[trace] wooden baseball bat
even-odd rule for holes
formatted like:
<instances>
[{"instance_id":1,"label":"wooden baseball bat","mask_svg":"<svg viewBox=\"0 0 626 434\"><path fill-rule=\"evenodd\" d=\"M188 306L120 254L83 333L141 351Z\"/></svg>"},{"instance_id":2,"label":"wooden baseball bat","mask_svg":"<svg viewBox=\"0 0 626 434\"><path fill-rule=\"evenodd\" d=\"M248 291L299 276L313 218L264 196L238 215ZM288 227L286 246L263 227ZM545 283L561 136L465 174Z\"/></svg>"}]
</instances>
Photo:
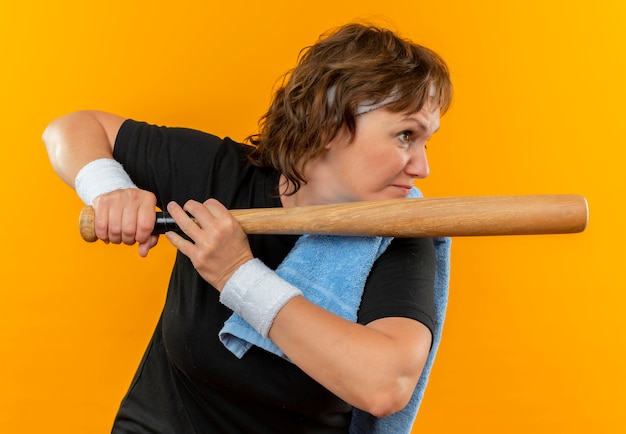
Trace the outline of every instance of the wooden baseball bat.
<instances>
[{"instance_id":1,"label":"wooden baseball bat","mask_svg":"<svg viewBox=\"0 0 626 434\"><path fill-rule=\"evenodd\" d=\"M499 196L481 196L399 199L345 203L288 208L266 208L231 210L232 214L247 234L313 234L412 237L434 237L557 234L583 232L589 219L587 201L583 196L570 194L551 195ZM93 207L84 207L80 215L80 233L84 240L90 242L96 241ZM172 218L165 213L158 213L154 233L163 233L168 230L179 230Z\"/></svg>"}]
</instances>

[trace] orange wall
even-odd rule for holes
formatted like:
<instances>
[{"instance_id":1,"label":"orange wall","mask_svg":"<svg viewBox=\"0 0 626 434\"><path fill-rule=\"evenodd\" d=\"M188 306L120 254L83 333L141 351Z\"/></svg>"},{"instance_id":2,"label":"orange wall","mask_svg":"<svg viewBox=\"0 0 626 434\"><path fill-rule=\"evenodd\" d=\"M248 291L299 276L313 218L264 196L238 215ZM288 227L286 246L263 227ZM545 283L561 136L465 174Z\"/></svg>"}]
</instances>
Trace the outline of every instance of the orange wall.
<instances>
[{"instance_id":1,"label":"orange wall","mask_svg":"<svg viewBox=\"0 0 626 434\"><path fill-rule=\"evenodd\" d=\"M408 37L436 49L449 61L456 87L456 100L429 148L433 175L420 185L429 196L561 193L583 193L589 200L591 215L588 231L575 235L455 239L450 308L442 346L415 431L423 433L616 433L625 428L626 384L624 241L624 132L626 9L622 0L423 2L412 0L317 1L310 4L275 0L258 2L111 0L104 2L60 0L52 2L0 2L0 87L3 155L0 179L4 189L0 306L0 423L6 433L106 433L143 351L161 307L173 250L164 239L147 259L140 259L134 248L82 243L75 224L81 204L51 171L39 135L52 118L77 109L97 108L156 123L194 127L241 139L253 131L268 102L274 80L294 63L297 53L326 29L358 17L385 16Z\"/></svg>"}]
</instances>

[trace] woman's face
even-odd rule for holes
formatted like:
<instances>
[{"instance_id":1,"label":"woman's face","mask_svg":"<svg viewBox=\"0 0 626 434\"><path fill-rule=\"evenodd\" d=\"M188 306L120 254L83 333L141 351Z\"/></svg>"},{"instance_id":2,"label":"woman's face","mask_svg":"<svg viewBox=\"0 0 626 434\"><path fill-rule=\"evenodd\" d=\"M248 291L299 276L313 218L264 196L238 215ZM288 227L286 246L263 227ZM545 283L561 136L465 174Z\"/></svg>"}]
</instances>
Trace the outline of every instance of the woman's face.
<instances>
[{"instance_id":1,"label":"woman's face","mask_svg":"<svg viewBox=\"0 0 626 434\"><path fill-rule=\"evenodd\" d=\"M319 195L323 195L322 201L326 203L392 199L406 197L411 189L415 178L426 178L430 172L426 154L426 143L439 128L440 112L438 107L425 106L421 111L411 114L390 112L384 107L356 116L356 127L354 139L350 142L349 133L344 129L327 145L325 153L308 167L306 175L310 186L314 186Z\"/></svg>"}]
</instances>

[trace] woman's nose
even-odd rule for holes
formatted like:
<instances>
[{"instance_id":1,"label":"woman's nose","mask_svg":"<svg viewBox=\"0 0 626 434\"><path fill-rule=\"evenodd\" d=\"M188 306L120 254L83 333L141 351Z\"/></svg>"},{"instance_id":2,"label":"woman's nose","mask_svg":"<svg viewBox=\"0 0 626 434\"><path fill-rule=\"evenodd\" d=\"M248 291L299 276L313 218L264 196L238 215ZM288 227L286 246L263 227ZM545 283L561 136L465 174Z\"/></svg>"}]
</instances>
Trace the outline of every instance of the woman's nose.
<instances>
[{"instance_id":1,"label":"woman's nose","mask_svg":"<svg viewBox=\"0 0 626 434\"><path fill-rule=\"evenodd\" d=\"M422 179L428 177L430 170L425 146L422 146L413 152L405 168L405 172L412 177Z\"/></svg>"}]
</instances>

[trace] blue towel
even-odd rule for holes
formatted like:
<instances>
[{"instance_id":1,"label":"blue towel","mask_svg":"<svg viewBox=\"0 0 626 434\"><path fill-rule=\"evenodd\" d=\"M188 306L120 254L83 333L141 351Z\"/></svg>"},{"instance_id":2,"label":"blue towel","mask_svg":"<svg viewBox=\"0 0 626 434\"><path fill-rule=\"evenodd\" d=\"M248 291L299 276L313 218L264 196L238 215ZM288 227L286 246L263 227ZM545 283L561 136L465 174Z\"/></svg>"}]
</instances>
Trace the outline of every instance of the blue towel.
<instances>
[{"instance_id":1,"label":"blue towel","mask_svg":"<svg viewBox=\"0 0 626 434\"><path fill-rule=\"evenodd\" d=\"M374 261L385 251L392 239L387 237L328 236L321 235L303 235L291 251L276 270L278 275L301 290L308 300L348 320L355 322L366 280ZM410 402L403 410L384 418L378 418L354 408L350 430L350 434L396 434L409 433L421 402L441 336L448 295L450 242L450 238L435 238L437 268L435 278L435 323L432 346L424 368ZM220 341L240 359L253 344L288 360L285 354L269 339L264 338L259 334L237 314L233 314L225 323L219 334ZM409 197L421 197L421 192L414 187Z\"/></svg>"},{"instance_id":2,"label":"blue towel","mask_svg":"<svg viewBox=\"0 0 626 434\"><path fill-rule=\"evenodd\" d=\"M434 238L437 265L435 277L434 292L434 298L435 314L432 347L415 390L408 404L400 411L383 418L377 418L358 409L354 408L349 434L409 434L420 406L441 338L447 305L450 270L450 256L451 238Z\"/></svg>"}]
</instances>

